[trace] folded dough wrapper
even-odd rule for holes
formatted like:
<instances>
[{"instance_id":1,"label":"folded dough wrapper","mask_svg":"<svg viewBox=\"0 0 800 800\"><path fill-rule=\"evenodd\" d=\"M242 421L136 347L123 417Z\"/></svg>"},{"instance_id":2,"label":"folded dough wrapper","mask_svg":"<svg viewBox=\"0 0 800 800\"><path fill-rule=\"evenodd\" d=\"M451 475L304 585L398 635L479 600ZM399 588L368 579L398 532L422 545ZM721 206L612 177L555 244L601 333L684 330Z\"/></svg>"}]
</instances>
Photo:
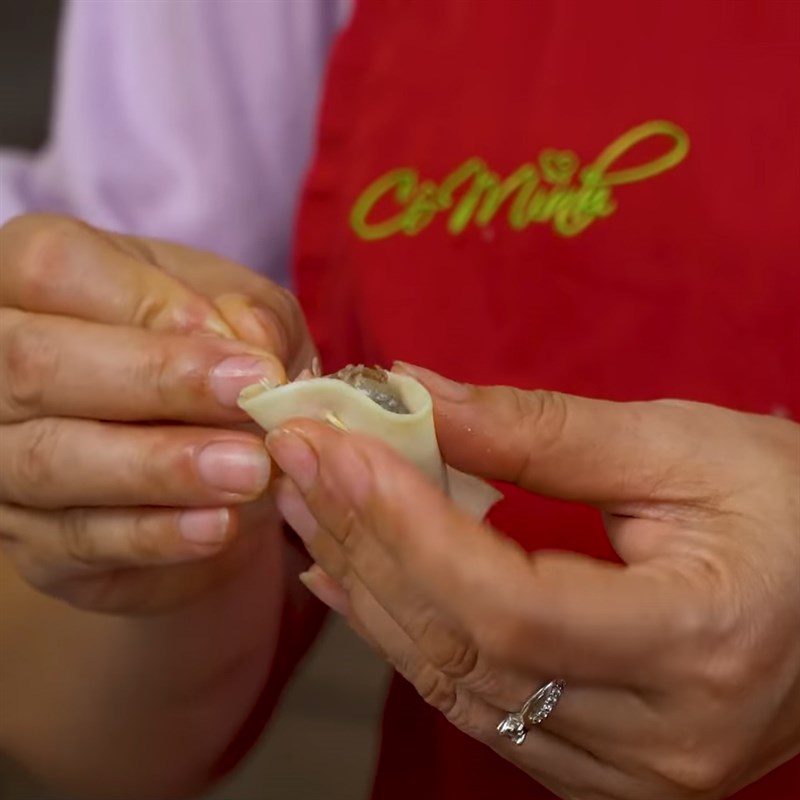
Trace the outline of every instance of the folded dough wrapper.
<instances>
[{"instance_id":1,"label":"folded dough wrapper","mask_svg":"<svg viewBox=\"0 0 800 800\"><path fill-rule=\"evenodd\" d=\"M431 396L422 384L409 376L381 371L385 377L387 389L398 398L408 413L396 413L381 406L366 392L337 377L315 377L299 380L274 388L258 383L245 388L239 396L238 405L268 432L295 418L308 418L329 423L348 431L359 432L379 438L415 465L436 485L442 488L458 506L477 518L483 518L488 511L503 495L493 487L477 477L460 472L444 464L435 434Z\"/></svg>"}]
</instances>

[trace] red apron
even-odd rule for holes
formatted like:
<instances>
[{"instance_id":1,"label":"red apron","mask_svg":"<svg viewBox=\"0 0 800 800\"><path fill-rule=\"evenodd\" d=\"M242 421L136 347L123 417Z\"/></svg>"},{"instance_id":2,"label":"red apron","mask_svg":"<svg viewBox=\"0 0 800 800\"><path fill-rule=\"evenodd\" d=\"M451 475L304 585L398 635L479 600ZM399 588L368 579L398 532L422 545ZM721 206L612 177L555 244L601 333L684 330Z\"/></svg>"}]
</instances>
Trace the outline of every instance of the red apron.
<instances>
[{"instance_id":1,"label":"red apron","mask_svg":"<svg viewBox=\"0 0 800 800\"><path fill-rule=\"evenodd\" d=\"M331 58L316 159L304 192L295 256L299 292L329 371L347 362L388 363L401 358L468 381L538 387L622 400L681 396L756 412L800 415L798 300L800 296L800 5L788 2L701 2L453 0L362 0ZM395 680L386 708L375 799L430 800L552 795L491 752L455 730L400 680ZM595 512L514 492L493 512L492 523L529 547L572 549L612 558ZM800 762L794 760L736 797L789 800L800 790Z\"/></svg>"}]
</instances>

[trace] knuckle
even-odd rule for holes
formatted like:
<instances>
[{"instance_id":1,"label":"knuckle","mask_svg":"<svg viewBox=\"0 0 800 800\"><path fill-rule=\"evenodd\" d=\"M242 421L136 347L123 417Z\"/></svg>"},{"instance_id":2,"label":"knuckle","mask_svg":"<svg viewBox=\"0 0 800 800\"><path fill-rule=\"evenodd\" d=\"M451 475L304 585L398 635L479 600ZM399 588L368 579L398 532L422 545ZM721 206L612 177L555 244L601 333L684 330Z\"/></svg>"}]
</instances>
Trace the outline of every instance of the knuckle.
<instances>
[{"instance_id":1,"label":"knuckle","mask_svg":"<svg viewBox=\"0 0 800 800\"><path fill-rule=\"evenodd\" d=\"M422 626L418 640L418 645L428 658L431 664L447 676L456 680L466 681L475 676L479 661L477 650L472 643L437 624L433 620L429 620Z\"/></svg>"},{"instance_id":2,"label":"knuckle","mask_svg":"<svg viewBox=\"0 0 800 800\"><path fill-rule=\"evenodd\" d=\"M457 702L457 694L454 682L436 670L426 665L417 671L415 675L409 677L421 698L429 705L435 708L449 718Z\"/></svg>"},{"instance_id":3,"label":"knuckle","mask_svg":"<svg viewBox=\"0 0 800 800\"><path fill-rule=\"evenodd\" d=\"M209 302L165 274L159 273L151 265L142 265L136 274L136 286L131 294L132 298L130 308L128 312L131 325L142 329L168 331L179 334L188 334L204 329L212 310Z\"/></svg>"},{"instance_id":4,"label":"knuckle","mask_svg":"<svg viewBox=\"0 0 800 800\"><path fill-rule=\"evenodd\" d=\"M338 541L345 553L349 556L355 556L357 552L360 538L358 534L358 523L357 516L354 510L348 507L341 516L337 524L332 527L333 534Z\"/></svg>"},{"instance_id":5,"label":"knuckle","mask_svg":"<svg viewBox=\"0 0 800 800\"><path fill-rule=\"evenodd\" d=\"M206 398L209 393L209 369L202 364L200 358L187 357L179 358L171 363L169 359L163 364L157 379L158 385L158 397L165 407L171 407L175 405L175 396L178 386L180 392L187 395L192 401L198 401Z\"/></svg>"},{"instance_id":6,"label":"knuckle","mask_svg":"<svg viewBox=\"0 0 800 800\"><path fill-rule=\"evenodd\" d=\"M726 648L716 653L710 658L703 660L700 667L694 671L699 674L692 676L695 683L704 688L709 697L729 702L735 702L739 700L751 690L754 682L762 672L764 664L757 660L743 648Z\"/></svg>"},{"instance_id":7,"label":"knuckle","mask_svg":"<svg viewBox=\"0 0 800 800\"><path fill-rule=\"evenodd\" d=\"M196 456L199 450L194 443L182 442L174 442L171 432L165 431L160 435L156 435L139 449L139 456L134 473L135 479L144 495L154 497L186 493L187 489L195 487L198 482Z\"/></svg>"},{"instance_id":8,"label":"knuckle","mask_svg":"<svg viewBox=\"0 0 800 800\"><path fill-rule=\"evenodd\" d=\"M672 635L666 638L668 654L679 663L678 672L695 686L705 691L708 696L732 701L748 690L764 665L765 658L770 661L774 650L763 634L755 631L742 619L742 615L730 608L717 610L700 604L687 603L675 609L676 613L672 618Z\"/></svg>"},{"instance_id":9,"label":"knuckle","mask_svg":"<svg viewBox=\"0 0 800 800\"><path fill-rule=\"evenodd\" d=\"M97 543L94 539L86 510L82 509L72 509L62 514L61 527L61 538L64 550L70 559L80 564L90 566L96 561L98 553Z\"/></svg>"},{"instance_id":10,"label":"knuckle","mask_svg":"<svg viewBox=\"0 0 800 800\"><path fill-rule=\"evenodd\" d=\"M514 393L524 421L541 436L543 433L546 438L558 439L566 425L567 411L566 397L561 393L542 389L529 391L524 391L516 389Z\"/></svg>"},{"instance_id":11,"label":"knuckle","mask_svg":"<svg viewBox=\"0 0 800 800\"><path fill-rule=\"evenodd\" d=\"M518 480L523 480L525 475L530 471L532 460L550 445L560 439L566 426L568 405L564 394L547 390L522 390L512 386L509 390L511 402L514 408L514 414L521 428L522 438L527 441L536 441L536 448L526 448L524 457L519 467Z\"/></svg>"},{"instance_id":12,"label":"knuckle","mask_svg":"<svg viewBox=\"0 0 800 800\"><path fill-rule=\"evenodd\" d=\"M34 413L42 407L46 388L57 371L59 358L59 348L57 342L32 318L26 315L7 331L3 345L4 379L8 401L14 413L28 415Z\"/></svg>"},{"instance_id":13,"label":"knuckle","mask_svg":"<svg viewBox=\"0 0 800 800\"><path fill-rule=\"evenodd\" d=\"M147 510L141 510L133 513L127 538L127 547L130 557L134 563L150 563L159 559L163 554L163 548L162 544L168 532L168 527L162 515L155 515Z\"/></svg>"},{"instance_id":14,"label":"knuckle","mask_svg":"<svg viewBox=\"0 0 800 800\"><path fill-rule=\"evenodd\" d=\"M448 721L458 729L469 736L483 743L488 743L495 733L494 729L488 731L478 724L473 712L474 708L471 696L466 692L456 687L453 692L454 696L451 706L445 715Z\"/></svg>"},{"instance_id":15,"label":"knuckle","mask_svg":"<svg viewBox=\"0 0 800 800\"><path fill-rule=\"evenodd\" d=\"M683 649L705 642L707 647L710 638L716 639L715 625L711 619L707 608L697 603L689 601L675 605L669 618L670 636L668 637L672 646L678 645Z\"/></svg>"},{"instance_id":16,"label":"knuckle","mask_svg":"<svg viewBox=\"0 0 800 800\"><path fill-rule=\"evenodd\" d=\"M157 329L162 327L162 321L170 319L175 315L176 319L172 322L179 322L184 316L177 314L170 299L160 292L150 291L143 286L134 303L131 314L131 325L147 329ZM182 328L179 324L170 327Z\"/></svg>"},{"instance_id":17,"label":"knuckle","mask_svg":"<svg viewBox=\"0 0 800 800\"><path fill-rule=\"evenodd\" d=\"M173 341L165 341L160 345L148 349L135 372L134 379L137 386L148 387L148 393L159 412L168 416L173 411L179 391L190 395L192 399L197 399L206 393L208 375L197 359L188 354Z\"/></svg>"},{"instance_id":18,"label":"knuckle","mask_svg":"<svg viewBox=\"0 0 800 800\"><path fill-rule=\"evenodd\" d=\"M172 386L172 361L162 348L154 348L149 350L136 377L137 385L150 387L155 397L155 401L160 408L169 408L169 402Z\"/></svg>"},{"instance_id":19,"label":"knuckle","mask_svg":"<svg viewBox=\"0 0 800 800\"><path fill-rule=\"evenodd\" d=\"M8 477L12 485L12 495L16 501L25 504L40 493L38 490L51 484L57 478L54 474L54 454L58 445L60 425L56 418L43 418L23 424L27 436L23 436L24 444L17 450L14 468Z\"/></svg>"},{"instance_id":20,"label":"knuckle","mask_svg":"<svg viewBox=\"0 0 800 800\"><path fill-rule=\"evenodd\" d=\"M15 266L19 273L19 288L22 305L41 304L42 298L50 295L57 287L70 263L70 254L76 242L86 236L87 227L78 221L66 217L29 215L18 219L17 224L19 229L8 232L19 241Z\"/></svg>"},{"instance_id":21,"label":"knuckle","mask_svg":"<svg viewBox=\"0 0 800 800\"><path fill-rule=\"evenodd\" d=\"M446 674L454 678L465 679L475 674L476 669L478 662L478 657L476 649L470 644L466 642L457 640L454 636L450 641L449 654L442 660L441 667L442 671Z\"/></svg>"}]
</instances>

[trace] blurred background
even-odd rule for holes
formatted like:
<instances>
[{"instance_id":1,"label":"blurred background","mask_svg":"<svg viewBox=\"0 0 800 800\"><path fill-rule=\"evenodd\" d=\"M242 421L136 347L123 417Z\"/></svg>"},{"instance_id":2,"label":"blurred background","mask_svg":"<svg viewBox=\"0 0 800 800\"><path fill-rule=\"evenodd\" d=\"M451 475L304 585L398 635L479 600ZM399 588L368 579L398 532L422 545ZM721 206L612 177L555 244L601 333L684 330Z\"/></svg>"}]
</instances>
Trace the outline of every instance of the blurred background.
<instances>
[{"instance_id":1,"label":"blurred background","mask_svg":"<svg viewBox=\"0 0 800 800\"><path fill-rule=\"evenodd\" d=\"M386 668L337 620L329 625L291 684L268 731L241 767L214 791L202 796L202 800L358 800L368 797L376 754L379 718L388 676ZM60 0L11 0L0 4L0 145L36 149L46 138ZM0 800L68 800L41 787L0 755ZM141 2L164 2L168 0L141 0Z\"/></svg>"}]
</instances>

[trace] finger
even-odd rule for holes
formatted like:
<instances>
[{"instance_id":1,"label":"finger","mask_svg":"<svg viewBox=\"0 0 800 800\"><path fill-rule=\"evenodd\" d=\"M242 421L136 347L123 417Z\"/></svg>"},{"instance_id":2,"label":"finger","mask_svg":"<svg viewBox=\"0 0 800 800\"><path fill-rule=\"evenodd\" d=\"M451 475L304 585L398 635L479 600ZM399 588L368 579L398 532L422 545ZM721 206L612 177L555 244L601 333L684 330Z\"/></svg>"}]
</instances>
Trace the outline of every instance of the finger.
<instances>
[{"instance_id":1,"label":"finger","mask_svg":"<svg viewBox=\"0 0 800 800\"><path fill-rule=\"evenodd\" d=\"M0 528L6 543L26 579L36 586L99 569L138 567L172 564L206 558L218 552L233 538L236 528L235 517L229 509L219 508L183 510L144 508L75 508L64 511L42 511L2 503L0 507Z\"/></svg>"},{"instance_id":2,"label":"finger","mask_svg":"<svg viewBox=\"0 0 800 800\"><path fill-rule=\"evenodd\" d=\"M642 748L638 746L645 740L652 745L658 734L665 734L663 723L642 696L625 689L571 683L566 686L554 710L541 725L542 729L591 753L601 760L623 766L643 767L641 760ZM522 697L516 708L520 708L526 697ZM530 695L536 687L532 683Z\"/></svg>"},{"instance_id":3,"label":"finger","mask_svg":"<svg viewBox=\"0 0 800 800\"><path fill-rule=\"evenodd\" d=\"M298 576L300 580L312 594L331 610L345 617L349 617L351 611L348 597L344 589L316 564L312 564L310 568Z\"/></svg>"},{"instance_id":4,"label":"finger","mask_svg":"<svg viewBox=\"0 0 800 800\"><path fill-rule=\"evenodd\" d=\"M348 546L349 562L332 536L317 524L294 483L284 477L276 488L276 503L288 522L303 539L316 563L300 580L326 605L347 618L351 625L366 642L430 698L450 691L449 700L440 696L439 705L446 708L455 702L455 692L466 691L498 710L511 711L520 709L542 678L492 670L464 637L439 621L420 602L418 595L409 585L399 586L398 569L378 569L379 558L362 558ZM666 747L668 734L655 711L638 695L628 690L571 684L559 700L556 709L543 724L543 729L606 762L649 772L653 766L642 760L642 750L636 744L646 740L654 746L659 735ZM348 542L361 536L350 532Z\"/></svg>"},{"instance_id":5,"label":"finger","mask_svg":"<svg viewBox=\"0 0 800 800\"><path fill-rule=\"evenodd\" d=\"M338 542L326 531L320 527L306 505L296 485L287 476L282 476L275 481L272 489L276 507L290 528L298 535L312 559L331 578L340 584L344 581L349 570L347 559ZM274 456L270 455L274 462Z\"/></svg>"},{"instance_id":6,"label":"finger","mask_svg":"<svg viewBox=\"0 0 800 800\"><path fill-rule=\"evenodd\" d=\"M214 304L238 338L256 343L265 349L276 354L283 362L288 362L290 355L288 336L277 318L265 309L255 306L251 298L238 293L227 293L214 298ZM279 382L286 382L285 372Z\"/></svg>"},{"instance_id":7,"label":"finger","mask_svg":"<svg viewBox=\"0 0 800 800\"><path fill-rule=\"evenodd\" d=\"M530 728L523 743L518 745L498 733L497 726L504 715L490 705L476 702L471 709L470 727L478 731L475 738L487 745L504 758L523 770L562 797L590 798L596 800L638 800L649 795L641 793L646 787L622 772L614 765L596 757L573 742L554 735L541 724Z\"/></svg>"},{"instance_id":8,"label":"finger","mask_svg":"<svg viewBox=\"0 0 800 800\"><path fill-rule=\"evenodd\" d=\"M304 583L316 596L335 610L333 603L345 610L348 621L361 636L408 681L413 685L423 699L443 713L451 722L470 735L482 735L486 732L479 726L471 725L477 698L457 681L431 664L412 637L398 624L364 584L356 580L345 590L325 571L316 565L304 575ZM494 708L495 726L504 712Z\"/></svg>"},{"instance_id":9,"label":"finger","mask_svg":"<svg viewBox=\"0 0 800 800\"><path fill-rule=\"evenodd\" d=\"M400 569L382 543L363 530L360 520L332 494L326 492L323 478L307 497L312 507L327 506L327 518L337 518L330 531L318 525L298 487L290 479L283 477L276 487L276 504L286 520L306 544L309 554L331 578L344 588L352 599L352 606L358 610L358 598L368 594L381 609L409 638L434 668L492 704L510 710L518 705L517 700L528 693L530 681L508 671L500 673L492 669L466 633L444 619L428 599L417 590L413 578ZM282 436L269 436L271 454L280 464ZM369 620L361 620L368 629Z\"/></svg>"},{"instance_id":10,"label":"finger","mask_svg":"<svg viewBox=\"0 0 800 800\"><path fill-rule=\"evenodd\" d=\"M117 325L127 325L158 330L201 331L232 338L232 332L209 300L154 265L132 255L117 245L113 237L78 221L52 215L27 215L8 222L0 234L0 248L3 264L0 274L0 304L36 312L58 314Z\"/></svg>"},{"instance_id":11,"label":"finger","mask_svg":"<svg viewBox=\"0 0 800 800\"><path fill-rule=\"evenodd\" d=\"M396 584L391 571L377 568L379 559L373 558L370 573L378 590L369 587L357 572L365 560L348 548L354 571L330 534L318 525L305 505L296 486L285 477L277 487L277 504L289 523L307 543L309 551L318 562L300 579L326 605L344 615L362 638L416 687L426 701L438 708L465 732L486 740L486 726L475 725L475 716L481 717L483 709L474 700L482 700L491 707L495 726L503 711L518 710L534 689L536 680L511 673L501 674L478 666L480 658L461 637L427 613L411 613L420 605L407 585L399 616L397 605L387 605L386 598L393 593L386 585ZM636 760L636 742L652 733L644 723L650 721L652 714L641 699L627 691L586 688L575 686L562 696L557 708L544 724L544 731L556 734L579 749L607 761L614 757L614 763L641 765ZM488 731L488 745L501 746L493 729ZM359 535L352 531L347 540L351 542ZM517 749L510 754L519 757Z\"/></svg>"},{"instance_id":12,"label":"finger","mask_svg":"<svg viewBox=\"0 0 800 800\"><path fill-rule=\"evenodd\" d=\"M255 343L276 354L285 366L289 377L293 379L303 370L310 368L318 354L298 302L289 292L260 278L256 293L252 296L235 293L225 293L214 298L215 304L225 320L241 339Z\"/></svg>"},{"instance_id":13,"label":"finger","mask_svg":"<svg viewBox=\"0 0 800 800\"><path fill-rule=\"evenodd\" d=\"M309 367L316 353L304 316L294 295L285 289L244 266L211 253L194 250L175 243L124 236L115 236L116 241L123 247L157 265L165 272L215 300L227 323L244 339L259 346L265 346L265 336L276 346L276 351L292 378L304 367Z\"/></svg>"},{"instance_id":14,"label":"finger","mask_svg":"<svg viewBox=\"0 0 800 800\"><path fill-rule=\"evenodd\" d=\"M694 598L654 568L623 567L569 554L541 553L529 556L508 540L494 534L454 506L413 467L380 442L352 434L342 435L325 425L301 419L285 426L286 443L292 438L295 454L273 452L278 464L299 486L318 522L340 540L349 536L357 519L365 535L376 538L392 554L396 564L448 619L468 633L489 662L543 676L638 685L653 678L647 672L683 633ZM320 501L319 483L349 509L350 520L338 513L336 503Z\"/></svg>"},{"instance_id":15,"label":"finger","mask_svg":"<svg viewBox=\"0 0 800 800\"><path fill-rule=\"evenodd\" d=\"M525 391L511 387L478 387L455 383L420 367L398 364L397 368L421 381L434 397L437 435L446 461L461 471L515 483L531 491L571 500L579 500L603 506L646 500L674 501L709 493L708 481L703 479L709 468L726 471L725 455L729 448L728 432L734 412L709 406L671 401L619 403L544 391Z\"/></svg>"},{"instance_id":16,"label":"finger","mask_svg":"<svg viewBox=\"0 0 800 800\"><path fill-rule=\"evenodd\" d=\"M378 655L401 673L400 664L404 658L399 658L397 663L392 659L399 654L402 655L403 648L411 648L411 642L397 624L362 585L347 591L316 563L298 577L309 591L329 608L344 617L350 626Z\"/></svg>"},{"instance_id":17,"label":"finger","mask_svg":"<svg viewBox=\"0 0 800 800\"><path fill-rule=\"evenodd\" d=\"M266 487L269 477L269 459L259 438L245 433L186 427L120 425L84 420L44 418L2 427L3 448L0 452L0 501L41 508L59 508L81 506L220 506L245 502L258 496Z\"/></svg>"},{"instance_id":18,"label":"finger","mask_svg":"<svg viewBox=\"0 0 800 800\"><path fill-rule=\"evenodd\" d=\"M148 509L84 509L76 513L85 516L84 522L71 521L69 527L84 530L83 534L71 532L71 546L77 552L38 549L40 536L43 544L48 532L39 528L40 523L47 525L34 511L28 518L29 510L16 509L19 539L0 535L0 543L5 555L22 577L38 589L81 609L110 614L136 614L163 613L186 605L241 573L243 565L252 561L254 553L263 545L263 536L253 536L243 525L240 535L238 522L239 510L229 510L229 525L224 541L215 549L210 542L205 550L198 543L196 555L185 559L168 545L174 533L169 524L170 516L175 517L176 510ZM112 526L130 531L131 558L125 563L126 537L121 533L117 538L114 552L107 556L105 539L109 538ZM0 524L8 522L7 507L0 507ZM59 532L54 524L50 531L54 542ZM60 516L60 512L53 512L50 523ZM198 528L198 520L190 521L192 528ZM104 564L95 566L94 557ZM161 561L156 551L164 553ZM139 562L153 560L152 564Z\"/></svg>"},{"instance_id":19,"label":"finger","mask_svg":"<svg viewBox=\"0 0 800 800\"><path fill-rule=\"evenodd\" d=\"M235 406L238 395L245 386L264 380L276 384L285 377L282 365L271 353L215 337L185 336L101 324L64 317L29 313L7 308L0 310L0 361L5 379L0 387L0 420L7 422L51 415L116 420L170 419L191 422L223 422L243 419L245 415Z\"/></svg>"},{"instance_id":20,"label":"finger","mask_svg":"<svg viewBox=\"0 0 800 800\"><path fill-rule=\"evenodd\" d=\"M635 797L627 791L624 779L618 772L579 747L558 738L542 728L532 728L523 746L517 746L499 735L495 728L507 711L492 704L467 688L462 682L443 672L430 662L414 640L391 617L371 593L361 584L354 585L346 594L317 566L304 574L303 581L314 594L331 608L343 611L356 632L406 679L411 683L424 701L442 713L448 721L464 733L491 747L502 756L551 788L578 787L584 791L574 796L592 796ZM515 708L520 708L525 696ZM590 786L593 794L587 794Z\"/></svg>"},{"instance_id":21,"label":"finger","mask_svg":"<svg viewBox=\"0 0 800 800\"><path fill-rule=\"evenodd\" d=\"M378 639L390 634L398 625L389 612L377 602L354 570L342 546L326 529L321 527L311 513L300 491L291 479L283 475L274 485L274 495L276 506L286 522L303 542L315 564L299 577L310 591L332 609L346 616L348 620L374 648L379 649ZM368 633L376 627L387 631L383 634L376 632ZM355 600L355 610L350 601L351 595Z\"/></svg>"}]
</instances>

